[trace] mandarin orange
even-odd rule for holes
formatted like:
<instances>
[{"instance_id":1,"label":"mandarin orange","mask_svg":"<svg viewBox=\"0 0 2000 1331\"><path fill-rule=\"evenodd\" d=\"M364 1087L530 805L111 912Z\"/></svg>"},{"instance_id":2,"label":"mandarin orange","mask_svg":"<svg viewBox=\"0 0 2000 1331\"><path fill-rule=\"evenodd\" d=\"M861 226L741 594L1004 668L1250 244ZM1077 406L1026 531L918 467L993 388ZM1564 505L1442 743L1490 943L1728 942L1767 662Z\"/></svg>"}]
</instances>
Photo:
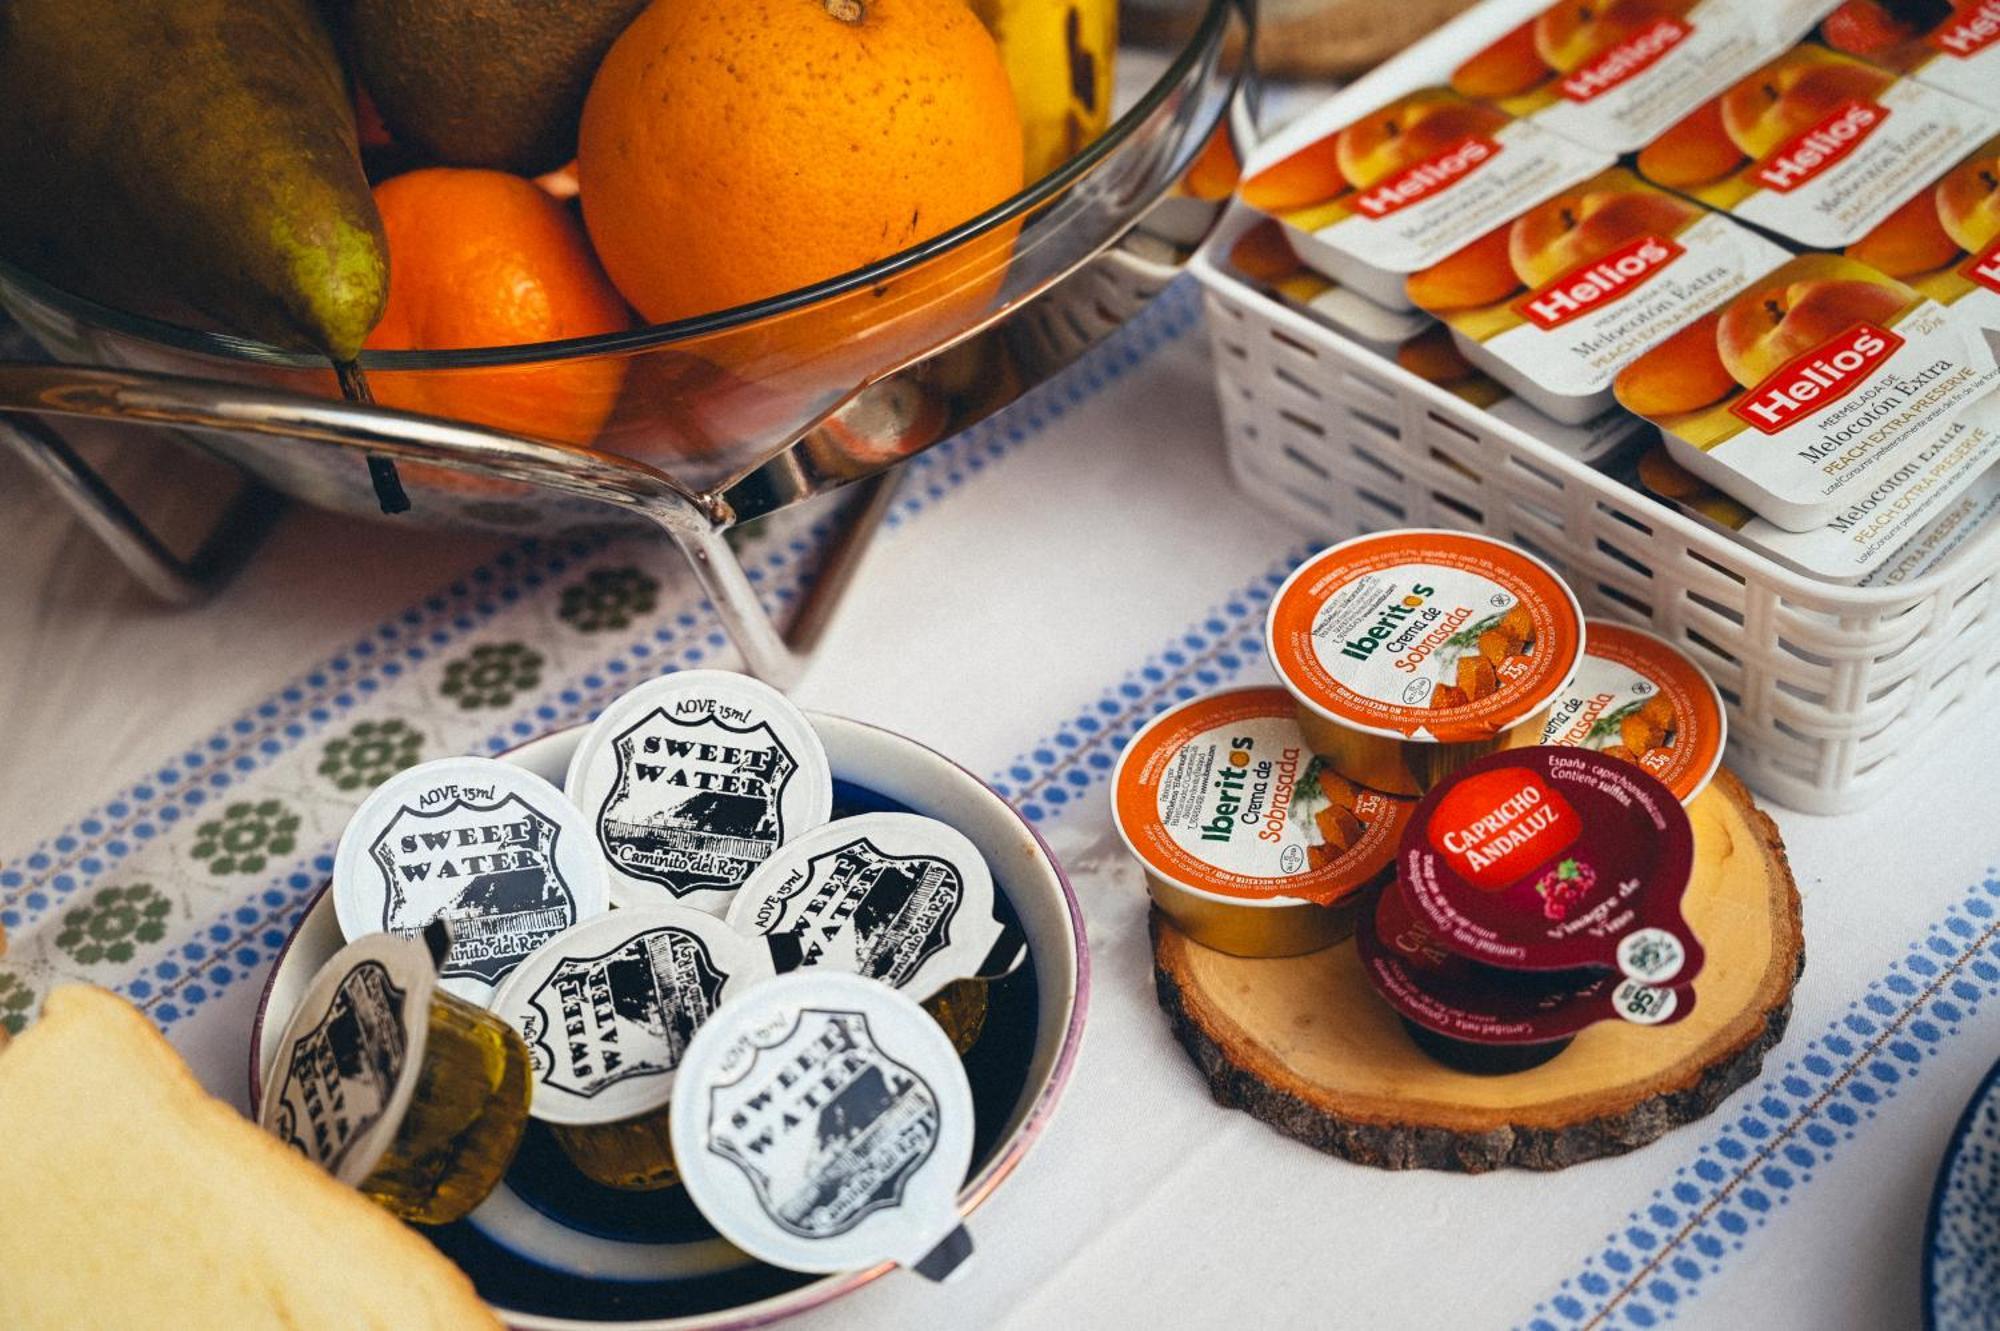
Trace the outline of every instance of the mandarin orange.
<instances>
[{"instance_id":1,"label":"mandarin orange","mask_svg":"<svg viewBox=\"0 0 2000 1331\"><path fill-rule=\"evenodd\" d=\"M578 167L585 220L599 256L621 292L649 320L665 322L739 306L847 273L937 235L1002 202L1023 185L1023 138L1010 85L995 43L962 0L656 0L613 45L589 90L579 140ZM854 335L856 318L896 307L895 293L878 289L873 311L847 310L818 321L819 336L836 341ZM979 271L956 275L956 287L997 288L1005 245L965 256ZM951 277L930 266L901 283L931 288Z\"/></svg>"},{"instance_id":2,"label":"mandarin orange","mask_svg":"<svg viewBox=\"0 0 2000 1331\"><path fill-rule=\"evenodd\" d=\"M560 203L526 179L486 169L424 168L385 181L373 191L388 237L392 278L385 313L367 340L366 348L436 351L523 345L618 331L630 326L630 313L596 261L582 229ZM622 359L599 357L486 369L370 372L370 386L381 405L452 418L553 441L588 444L597 436L617 400L625 369Z\"/></svg>"}]
</instances>

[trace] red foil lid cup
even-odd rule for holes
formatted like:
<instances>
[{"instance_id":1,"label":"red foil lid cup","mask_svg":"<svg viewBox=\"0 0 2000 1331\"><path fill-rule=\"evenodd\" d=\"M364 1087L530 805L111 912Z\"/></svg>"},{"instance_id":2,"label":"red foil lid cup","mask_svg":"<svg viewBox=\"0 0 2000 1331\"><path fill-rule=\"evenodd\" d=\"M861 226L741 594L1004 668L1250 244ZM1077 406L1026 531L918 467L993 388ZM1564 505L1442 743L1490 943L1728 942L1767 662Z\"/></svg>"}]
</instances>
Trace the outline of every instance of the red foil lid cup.
<instances>
[{"instance_id":1,"label":"red foil lid cup","mask_svg":"<svg viewBox=\"0 0 2000 1331\"><path fill-rule=\"evenodd\" d=\"M1669 1024L1683 1019L1695 1007L1692 987L1660 988L1601 970L1520 973L1485 967L1448 951L1394 890L1382 892L1370 921L1356 931L1357 947L1371 985L1400 1017L1453 1040L1482 1045L1532 1045L1566 1039L1599 1021L1622 1020L1641 1025Z\"/></svg>"},{"instance_id":2,"label":"red foil lid cup","mask_svg":"<svg viewBox=\"0 0 2000 1331\"><path fill-rule=\"evenodd\" d=\"M1587 647L1577 677L1553 706L1543 740L1544 744L1591 749L1636 765L1662 781L1685 805L1704 789L1719 765L1725 741L1725 716L1718 691L1703 671L1684 654L1657 636L1608 621L1592 620L1587 622Z\"/></svg>"},{"instance_id":3,"label":"red foil lid cup","mask_svg":"<svg viewBox=\"0 0 2000 1331\"><path fill-rule=\"evenodd\" d=\"M1299 731L1292 699L1283 689L1265 686L1218 692L1170 709L1151 721L1127 746L1113 775L1113 819L1126 845L1149 873L1187 891L1235 902L1259 903L1304 901L1325 906L1344 899L1374 879L1393 859L1414 802L1359 787L1339 776L1311 753Z\"/></svg>"},{"instance_id":4,"label":"red foil lid cup","mask_svg":"<svg viewBox=\"0 0 2000 1331\"><path fill-rule=\"evenodd\" d=\"M1583 650L1582 610L1567 585L1543 562L1502 542L1463 533L1419 529L1369 535L1332 546L1296 569L1276 594L1267 621L1267 648L1285 689L1300 703L1338 727L1392 738L1454 743L1490 740L1543 709L1571 680Z\"/></svg>"},{"instance_id":5,"label":"red foil lid cup","mask_svg":"<svg viewBox=\"0 0 2000 1331\"><path fill-rule=\"evenodd\" d=\"M1700 970L1704 954L1680 912L1693 864L1693 832L1685 811L1669 789L1637 767L1588 750L1545 746L1507 751L1474 762L1436 786L1417 808L1400 850L1397 885L1404 900L1446 950L1490 966L1530 972L1604 966L1648 985L1687 984Z\"/></svg>"}]
</instances>

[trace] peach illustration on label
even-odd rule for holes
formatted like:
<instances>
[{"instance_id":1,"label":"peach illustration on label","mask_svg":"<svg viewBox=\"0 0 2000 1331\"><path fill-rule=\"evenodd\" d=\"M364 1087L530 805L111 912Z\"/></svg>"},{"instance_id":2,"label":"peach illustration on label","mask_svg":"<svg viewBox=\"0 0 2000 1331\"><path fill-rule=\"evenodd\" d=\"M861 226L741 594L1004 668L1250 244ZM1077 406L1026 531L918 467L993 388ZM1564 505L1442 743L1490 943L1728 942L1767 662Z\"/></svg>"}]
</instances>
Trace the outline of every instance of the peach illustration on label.
<instances>
[{"instance_id":1,"label":"peach illustration on label","mask_svg":"<svg viewBox=\"0 0 2000 1331\"><path fill-rule=\"evenodd\" d=\"M1530 18L1461 64L1451 75L1451 87L1465 96L1489 100L1497 100L1528 92L1545 82L1554 71L1541 54L1538 43L1538 21Z\"/></svg>"},{"instance_id":2,"label":"peach illustration on label","mask_svg":"<svg viewBox=\"0 0 2000 1331\"><path fill-rule=\"evenodd\" d=\"M1722 125L1740 152L1761 160L1860 107L1867 108L1895 79L1888 71L1841 57L1822 48L1803 45L1730 89L1720 97ZM1872 122L1857 128L1872 128Z\"/></svg>"},{"instance_id":3,"label":"peach illustration on label","mask_svg":"<svg viewBox=\"0 0 2000 1331\"><path fill-rule=\"evenodd\" d=\"M1919 192L1866 235L1847 247L1844 252L1892 277L1907 278L1946 266L1961 254L1961 247L1944 225L1940 210L1942 188Z\"/></svg>"},{"instance_id":4,"label":"peach illustration on label","mask_svg":"<svg viewBox=\"0 0 2000 1331\"><path fill-rule=\"evenodd\" d=\"M1485 141L1509 119L1503 111L1459 97L1444 89L1426 89L1400 99L1342 129L1337 137L1336 160L1348 185L1360 192L1425 164L1449 157L1469 143ZM1461 175L1479 163L1475 161L1440 170L1441 175Z\"/></svg>"},{"instance_id":5,"label":"peach illustration on label","mask_svg":"<svg viewBox=\"0 0 2000 1331\"><path fill-rule=\"evenodd\" d=\"M1780 150L1856 106L1870 106L1895 80L1890 72L1817 46L1801 45L1774 60L1672 126L1638 153L1638 167L1648 178L1672 188L1688 189L1717 182L1749 162L1784 156ZM1851 125L1843 135L1872 126Z\"/></svg>"},{"instance_id":6,"label":"peach illustration on label","mask_svg":"<svg viewBox=\"0 0 2000 1331\"><path fill-rule=\"evenodd\" d=\"M1688 30L1678 17L1693 7L1692 0L1584 0L1550 7L1533 21L1536 51L1551 68L1565 72L1576 71L1609 55L1629 51L1628 59L1658 58L1656 47L1676 43ZM1662 32L1674 33L1663 39Z\"/></svg>"},{"instance_id":7,"label":"peach illustration on label","mask_svg":"<svg viewBox=\"0 0 2000 1331\"><path fill-rule=\"evenodd\" d=\"M2000 235L2000 140L1992 140L1952 170L1937 186L1936 209L1940 226L1960 249L1972 254L1979 254Z\"/></svg>"},{"instance_id":8,"label":"peach illustration on label","mask_svg":"<svg viewBox=\"0 0 2000 1331\"><path fill-rule=\"evenodd\" d=\"M1734 379L1745 388L1755 388L1787 362L1835 342L1859 325L1889 323L1916 302L1916 293L1902 284L1855 278L1817 278L1772 285L1734 301L1723 313L1716 334L1718 353Z\"/></svg>"},{"instance_id":9,"label":"peach illustration on label","mask_svg":"<svg viewBox=\"0 0 2000 1331\"><path fill-rule=\"evenodd\" d=\"M1528 288L1539 287L1637 240L1670 236L1702 213L1698 207L1669 195L1646 189L1628 187L1569 192L1528 211L1509 228L1509 258L1514 271Z\"/></svg>"}]
</instances>

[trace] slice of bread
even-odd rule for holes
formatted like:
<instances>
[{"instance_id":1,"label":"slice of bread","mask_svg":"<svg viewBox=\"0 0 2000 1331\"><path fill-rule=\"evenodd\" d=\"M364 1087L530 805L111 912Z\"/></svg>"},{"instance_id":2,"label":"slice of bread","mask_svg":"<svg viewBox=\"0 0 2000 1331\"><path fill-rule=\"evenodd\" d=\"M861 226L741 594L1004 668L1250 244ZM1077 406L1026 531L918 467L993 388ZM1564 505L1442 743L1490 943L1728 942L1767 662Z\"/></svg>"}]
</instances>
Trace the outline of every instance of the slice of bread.
<instances>
[{"instance_id":1,"label":"slice of bread","mask_svg":"<svg viewBox=\"0 0 2000 1331\"><path fill-rule=\"evenodd\" d=\"M98 1327L477 1328L501 1325L462 1273L418 1234L206 1093L151 1022L127 1002L101 989L73 984L50 991L41 1016L0 1057L0 1310L0 1326L25 1331Z\"/></svg>"}]
</instances>

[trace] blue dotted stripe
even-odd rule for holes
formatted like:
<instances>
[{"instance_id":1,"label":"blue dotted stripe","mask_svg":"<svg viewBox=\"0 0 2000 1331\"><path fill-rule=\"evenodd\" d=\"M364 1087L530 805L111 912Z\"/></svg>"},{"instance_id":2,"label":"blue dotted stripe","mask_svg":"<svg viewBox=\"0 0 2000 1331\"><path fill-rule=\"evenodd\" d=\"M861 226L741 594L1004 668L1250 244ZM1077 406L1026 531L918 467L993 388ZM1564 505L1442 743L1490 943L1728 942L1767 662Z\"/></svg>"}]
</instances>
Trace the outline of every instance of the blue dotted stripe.
<instances>
[{"instance_id":1,"label":"blue dotted stripe","mask_svg":"<svg viewBox=\"0 0 2000 1331\"><path fill-rule=\"evenodd\" d=\"M332 872L332 846L300 859L269 881L258 897L213 920L182 945L119 987L165 1028L178 1023L216 995L269 963L293 930L312 891ZM628 686L633 661L651 662L658 650L706 622L691 610L682 610L667 624L649 631L612 657L486 740L488 751L505 748L547 730L585 720ZM1062 378L1024 397L1018 406L1045 403L1056 391L1068 396L1065 380L1106 363L1137 364L1129 355L1132 342L1140 342L1147 354L1187 332L1199 309L1194 292L1183 281L1162 295L1161 299ZM1061 415L1054 411L1036 415L1036 429L1015 432L1007 423L1011 407L981 427L940 445L912 463L912 474L925 465L944 468L950 483L901 502L899 511L912 516L963 483L981 468L957 464L970 451L989 459L1002 455ZM814 547L805 539L769 551L749 572L778 601L795 596L810 571L801 557ZM699 664L728 645L720 632L711 630L687 646L660 671ZM1105 386L1123 372L1103 370L1094 381Z\"/></svg>"},{"instance_id":2,"label":"blue dotted stripe","mask_svg":"<svg viewBox=\"0 0 2000 1331\"><path fill-rule=\"evenodd\" d=\"M1531 1331L1620 1326L1650 1328L1675 1316L1765 1225L1809 1185L1829 1161L1923 1074L1927 1065L2000 991L2000 877L1990 872L1817 1036L1762 1085L1732 1097L1732 1115L1616 1232L1523 1323Z\"/></svg>"},{"instance_id":3,"label":"blue dotted stripe","mask_svg":"<svg viewBox=\"0 0 2000 1331\"><path fill-rule=\"evenodd\" d=\"M1108 779L1124 746L1160 710L1231 682L1248 666L1263 659L1262 627L1271 596L1309 551L1301 548L1285 557L1167 643L1143 664L1035 747L1020 756L990 783L1032 822L1043 823L1058 815L1098 782Z\"/></svg>"},{"instance_id":4,"label":"blue dotted stripe","mask_svg":"<svg viewBox=\"0 0 2000 1331\"><path fill-rule=\"evenodd\" d=\"M340 716L390 686L411 669L530 594L606 543L601 536L549 545L538 541L524 542L412 606L206 738L0 871L0 926L19 931L149 843Z\"/></svg>"}]
</instances>

